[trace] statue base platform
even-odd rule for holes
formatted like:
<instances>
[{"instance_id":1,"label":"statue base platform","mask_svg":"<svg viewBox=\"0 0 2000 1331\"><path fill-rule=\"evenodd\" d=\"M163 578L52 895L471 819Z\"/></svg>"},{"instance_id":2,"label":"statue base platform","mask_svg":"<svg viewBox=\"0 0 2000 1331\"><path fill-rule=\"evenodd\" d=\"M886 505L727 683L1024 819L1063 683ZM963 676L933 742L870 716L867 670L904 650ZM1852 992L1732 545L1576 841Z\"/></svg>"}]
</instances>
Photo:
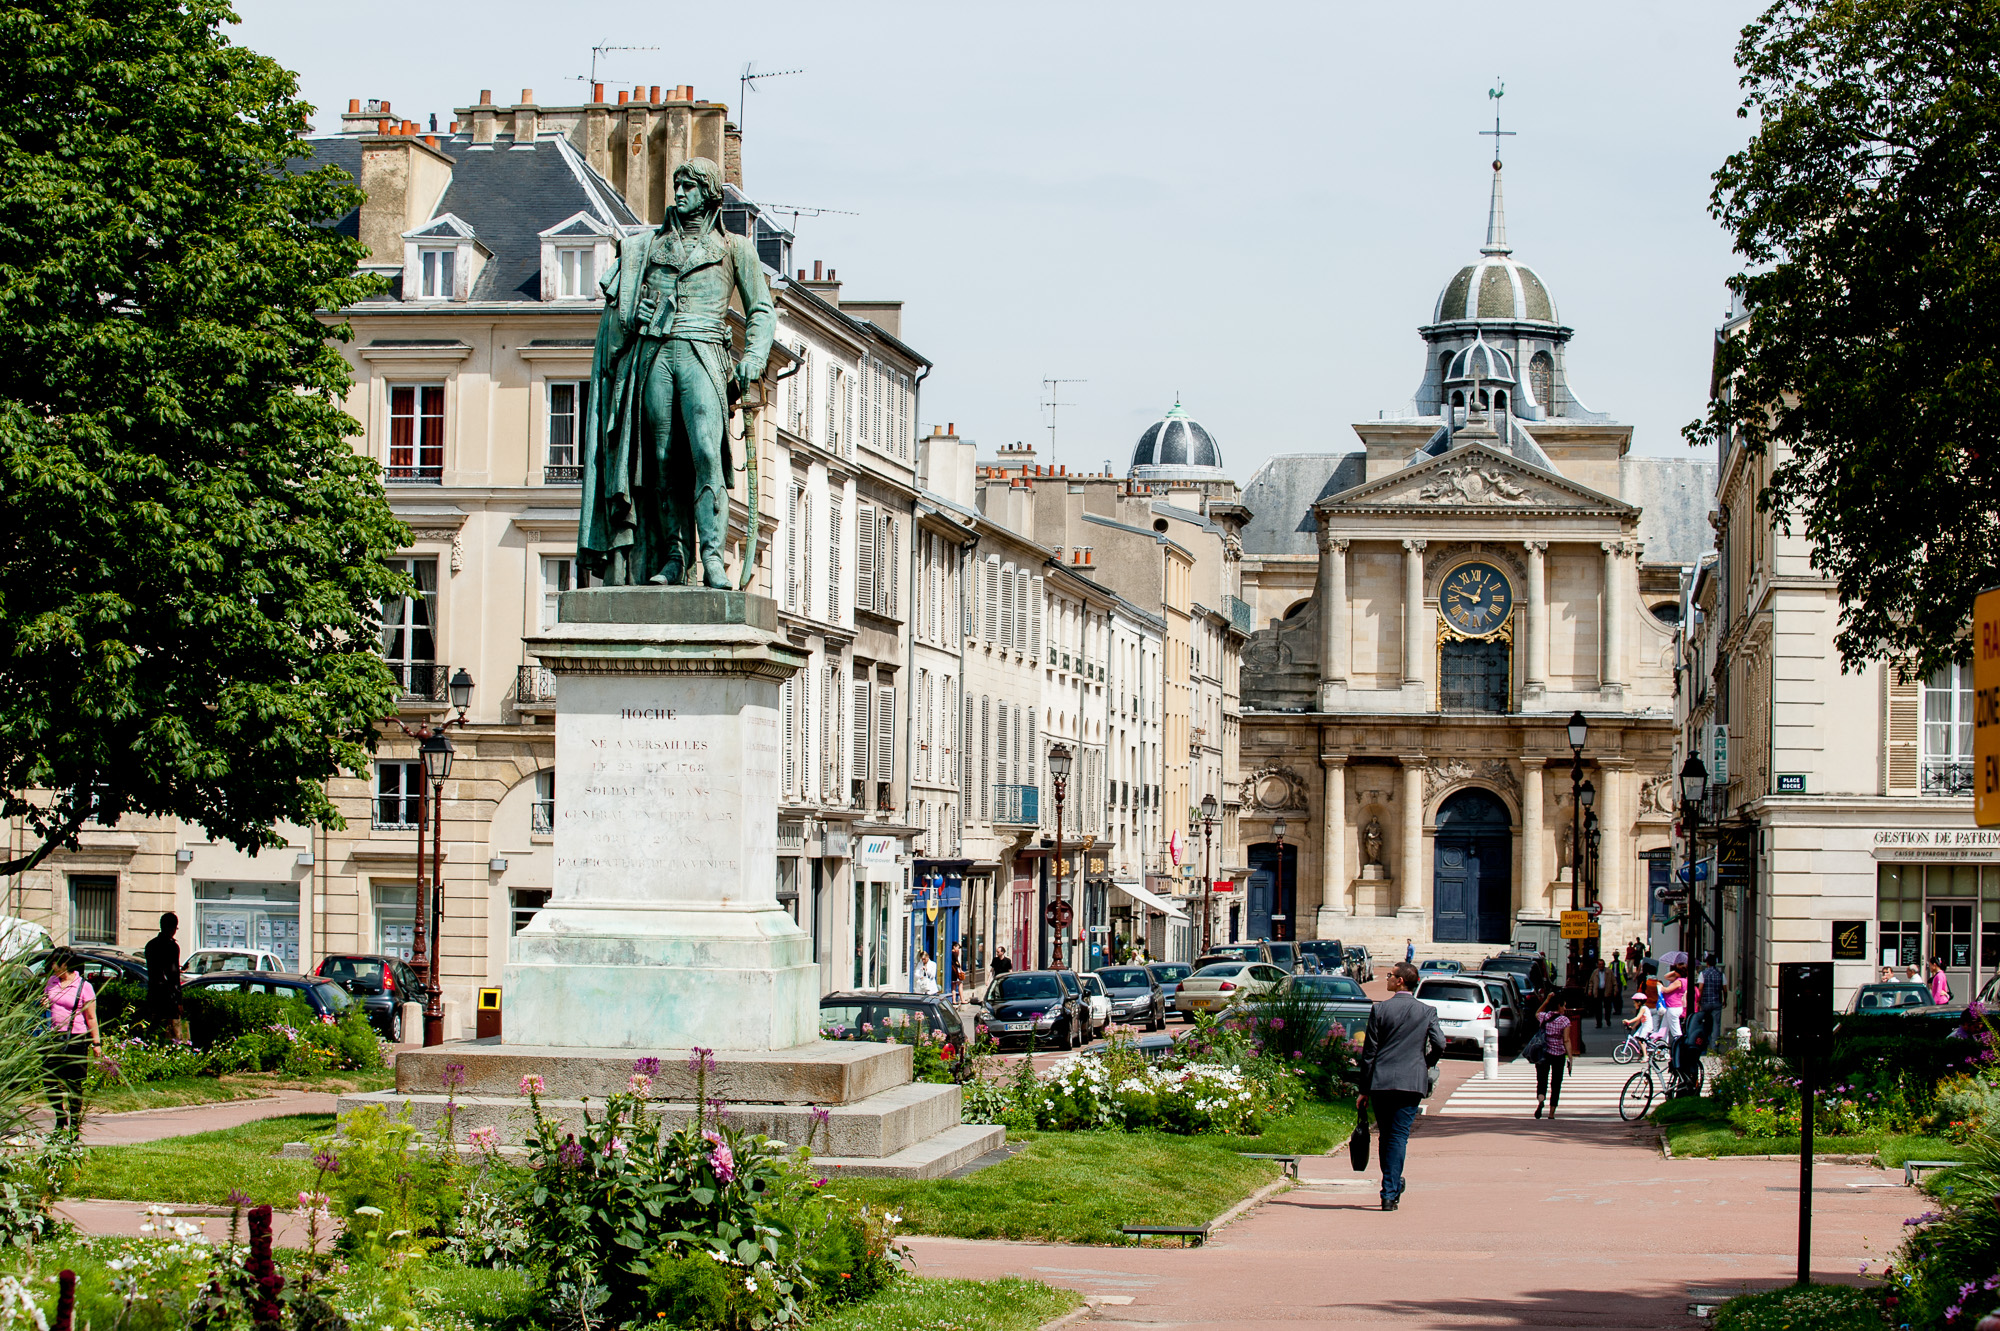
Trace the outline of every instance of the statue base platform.
<instances>
[{"instance_id":1,"label":"statue base platform","mask_svg":"<svg viewBox=\"0 0 2000 1331\"><path fill-rule=\"evenodd\" d=\"M814 1139L813 1108L827 1109L828 1123L818 1130L814 1163L834 1175L933 1179L961 1168L1006 1143L1002 1126L960 1124L962 1091L956 1086L912 1083L910 1047L865 1042L814 1041L784 1050L716 1053L706 1086L707 1097L724 1101L732 1124L796 1146ZM543 1078L542 1111L573 1129L590 1103L600 1110L605 1097L626 1090L636 1058L592 1048L477 1041L403 1053L397 1059L397 1089L340 1097L340 1112L377 1104L397 1113L407 1105L412 1122L427 1131L439 1127L449 1111L461 1140L477 1127L496 1130L503 1154L518 1155L532 1126L532 1107L519 1085L527 1074ZM654 1047L643 1052L659 1061L650 1109L676 1128L696 1117L697 1080L689 1067L691 1049ZM447 1094L444 1069L453 1063L464 1068L462 1085Z\"/></svg>"}]
</instances>

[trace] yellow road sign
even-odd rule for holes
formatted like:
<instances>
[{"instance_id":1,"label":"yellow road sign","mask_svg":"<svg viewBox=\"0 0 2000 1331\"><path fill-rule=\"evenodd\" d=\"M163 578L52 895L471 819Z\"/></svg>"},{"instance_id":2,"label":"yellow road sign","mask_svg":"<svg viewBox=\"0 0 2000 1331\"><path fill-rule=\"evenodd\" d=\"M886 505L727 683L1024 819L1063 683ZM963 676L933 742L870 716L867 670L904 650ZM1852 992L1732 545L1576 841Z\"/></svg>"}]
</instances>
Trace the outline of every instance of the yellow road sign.
<instances>
[{"instance_id":1,"label":"yellow road sign","mask_svg":"<svg viewBox=\"0 0 2000 1331\"><path fill-rule=\"evenodd\" d=\"M1974 719L1975 793L1975 821L1980 828L2000 827L2000 587L1982 592L1975 599Z\"/></svg>"},{"instance_id":2,"label":"yellow road sign","mask_svg":"<svg viewBox=\"0 0 2000 1331\"><path fill-rule=\"evenodd\" d=\"M1589 923L1589 911L1578 909L1580 910L1565 910L1560 913L1560 923L1566 927L1572 926L1581 927Z\"/></svg>"},{"instance_id":3,"label":"yellow road sign","mask_svg":"<svg viewBox=\"0 0 2000 1331\"><path fill-rule=\"evenodd\" d=\"M1591 926L1580 918L1578 922L1573 924L1566 920L1561 923L1561 937L1566 940L1577 940L1586 939L1591 936ZM1582 912L1574 912L1581 917Z\"/></svg>"}]
</instances>

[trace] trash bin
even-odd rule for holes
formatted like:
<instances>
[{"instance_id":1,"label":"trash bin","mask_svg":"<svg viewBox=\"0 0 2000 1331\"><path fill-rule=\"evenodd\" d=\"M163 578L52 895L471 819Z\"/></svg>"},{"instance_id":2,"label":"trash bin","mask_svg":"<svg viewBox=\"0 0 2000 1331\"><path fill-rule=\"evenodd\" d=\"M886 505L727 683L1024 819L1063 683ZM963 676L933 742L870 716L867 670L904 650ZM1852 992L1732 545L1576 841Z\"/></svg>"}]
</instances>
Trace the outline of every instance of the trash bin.
<instances>
[{"instance_id":1,"label":"trash bin","mask_svg":"<svg viewBox=\"0 0 2000 1331\"><path fill-rule=\"evenodd\" d=\"M499 1039L502 1033L501 989L497 987L479 989L475 1023L475 1036L480 1039Z\"/></svg>"}]
</instances>

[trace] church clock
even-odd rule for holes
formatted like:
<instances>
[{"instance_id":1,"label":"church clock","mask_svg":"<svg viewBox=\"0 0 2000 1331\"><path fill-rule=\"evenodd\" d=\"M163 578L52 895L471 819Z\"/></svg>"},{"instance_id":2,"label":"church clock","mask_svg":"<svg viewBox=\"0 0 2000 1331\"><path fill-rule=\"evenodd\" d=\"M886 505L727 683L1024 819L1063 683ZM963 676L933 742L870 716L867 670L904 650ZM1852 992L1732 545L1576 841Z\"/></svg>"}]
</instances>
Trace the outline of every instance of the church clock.
<instances>
[{"instance_id":1,"label":"church clock","mask_svg":"<svg viewBox=\"0 0 2000 1331\"><path fill-rule=\"evenodd\" d=\"M1483 561L1471 561L1457 566L1446 575L1440 587L1439 605L1446 622L1456 633L1477 638L1492 633L1506 624L1513 605L1513 589L1506 575L1496 565Z\"/></svg>"}]
</instances>

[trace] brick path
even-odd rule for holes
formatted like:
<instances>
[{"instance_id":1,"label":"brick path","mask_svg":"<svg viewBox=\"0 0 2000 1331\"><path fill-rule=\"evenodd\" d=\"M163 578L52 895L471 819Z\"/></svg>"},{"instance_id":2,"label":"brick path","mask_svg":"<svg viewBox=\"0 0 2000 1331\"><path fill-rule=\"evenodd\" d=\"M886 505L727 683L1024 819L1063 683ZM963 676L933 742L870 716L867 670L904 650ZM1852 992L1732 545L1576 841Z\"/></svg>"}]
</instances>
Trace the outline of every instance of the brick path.
<instances>
[{"instance_id":1,"label":"brick path","mask_svg":"<svg viewBox=\"0 0 2000 1331\"><path fill-rule=\"evenodd\" d=\"M1517 1119L1449 1113L1426 1115L1413 1139L1402 1208L1388 1215L1377 1208L1378 1173L1354 1174L1344 1153L1302 1161L1302 1184L1255 1208L1198 1249L1080 1247L917 1238L910 1241L923 1274L985 1278L1012 1273L1074 1288L1097 1300L1101 1320L1205 1331L1274 1326L1438 1328L1569 1327L1640 1329L1697 1327L1687 1314L1690 1290L1787 1284L1795 1267L1797 1162L1664 1160L1646 1130L1600 1120L1534 1121L1531 1097ZM1854 1278L1862 1258L1879 1259L1900 1240L1902 1219L1923 1206L1895 1173L1822 1164L1815 1172L1815 1271L1820 1279ZM1453 1059L1438 1089L1448 1098L1480 1070L1478 1061Z\"/></svg>"}]
</instances>

